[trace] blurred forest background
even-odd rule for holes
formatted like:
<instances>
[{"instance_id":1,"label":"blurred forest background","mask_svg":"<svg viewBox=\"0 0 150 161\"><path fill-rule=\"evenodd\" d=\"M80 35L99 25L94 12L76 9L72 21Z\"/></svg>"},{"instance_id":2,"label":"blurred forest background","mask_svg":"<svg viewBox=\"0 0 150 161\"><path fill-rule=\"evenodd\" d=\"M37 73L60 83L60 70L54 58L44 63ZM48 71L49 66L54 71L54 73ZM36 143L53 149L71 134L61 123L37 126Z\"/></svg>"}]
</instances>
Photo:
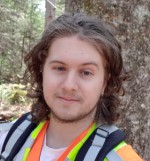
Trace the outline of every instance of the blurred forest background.
<instances>
[{"instance_id":1,"label":"blurred forest background","mask_svg":"<svg viewBox=\"0 0 150 161\"><path fill-rule=\"evenodd\" d=\"M44 0L0 0L0 122L11 120L21 114L29 110L31 105L32 101L26 98L27 91L30 84L23 79L23 75L25 70L25 67L23 59L25 55L40 38L44 29L51 20L56 17L65 12L84 12L96 16L109 24L117 31L116 34L117 38L121 41L123 49L122 53L124 61L124 67L126 71L130 76L128 80L124 85L126 92L125 96L121 97L122 101L121 111L122 115L118 125L126 131L127 135L127 140L146 161L150 161L150 44L150 0Z\"/></svg>"}]
</instances>

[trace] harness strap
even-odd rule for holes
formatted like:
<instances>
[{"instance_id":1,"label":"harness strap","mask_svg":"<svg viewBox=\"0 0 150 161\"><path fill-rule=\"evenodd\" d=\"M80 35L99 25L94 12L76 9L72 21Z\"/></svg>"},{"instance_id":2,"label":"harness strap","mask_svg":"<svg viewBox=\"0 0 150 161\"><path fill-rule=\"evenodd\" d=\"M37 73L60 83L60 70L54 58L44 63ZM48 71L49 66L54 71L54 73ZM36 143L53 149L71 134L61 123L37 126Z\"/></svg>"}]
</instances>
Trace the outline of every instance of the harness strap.
<instances>
[{"instance_id":1,"label":"harness strap","mask_svg":"<svg viewBox=\"0 0 150 161\"><path fill-rule=\"evenodd\" d=\"M26 119L29 114L30 113L27 113L25 114L21 117L13 124L6 137L3 145L1 153L4 151L8 141L14 132L21 123Z\"/></svg>"},{"instance_id":2,"label":"harness strap","mask_svg":"<svg viewBox=\"0 0 150 161\"><path fill-rule=\"evenodd\" d=\"M26 129L28 129L28 128L31 124L30 118L31 120L31 115L28 115L26 120L23 121L12 134L7 143L5 147L5 149L2 153L0 157L1 157L1 160L0 161L7 161L12 159L8 159L8 158L12 152L15 145L15 143L16 145L19 139L17 138L20 138Z\"/></svg>"},{"instance_id":3,"label":"harness strap","mask_svg":"<svg viewBox=\"0 0 150 161\"><path fill-rule=\"evenodd\" d=\"M13 122L9 122L5 123L0 123L0 132L9 131L13 124Z\"/></svg>"},{"instance_id":4,"label":"harness strap","mask_svg":"<svg viewBox=\"0 0 150 161\"><path fill-rule=\"evenodd\" d=\"M112 150L107 154L106 158L110 161L123 161L121 157L117 154L118 153L113 150Z\"/></svg>"},{"instance_id":5,"label":"harness strap","mask_svg":"<svg viewBox=\"0 0 150 161\"><path fill-rule=\"evenodd\" d=\"M107 125L102 125L98 127L96 133L96 134L92 143L92 144L88 150L85 156L83 161L88 161L95 160L99 152L102 148L104 144L107 137L112 133L118 129L116 126L112 125L111 126Z\"/></svg>"}]
</instances>

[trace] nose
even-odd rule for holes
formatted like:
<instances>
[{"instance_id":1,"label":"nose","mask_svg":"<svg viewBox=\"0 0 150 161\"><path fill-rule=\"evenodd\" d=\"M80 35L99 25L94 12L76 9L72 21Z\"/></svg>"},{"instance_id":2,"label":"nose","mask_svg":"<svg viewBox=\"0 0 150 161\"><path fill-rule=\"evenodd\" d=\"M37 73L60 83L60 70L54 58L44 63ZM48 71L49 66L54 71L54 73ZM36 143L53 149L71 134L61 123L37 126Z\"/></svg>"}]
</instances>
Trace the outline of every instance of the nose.
<instances>
[{"instance_id":1,"label":"nose","mask_svg":"<svg viewBox=\"0 0 150 161\"><path fill-rule=\"evenodd\" d=\"M77 76L76 76L75 72L68 72L65 77L62 84L63 90L68 91L76 91L78 88L77 80Z\"/></svg>"}]
</instances>

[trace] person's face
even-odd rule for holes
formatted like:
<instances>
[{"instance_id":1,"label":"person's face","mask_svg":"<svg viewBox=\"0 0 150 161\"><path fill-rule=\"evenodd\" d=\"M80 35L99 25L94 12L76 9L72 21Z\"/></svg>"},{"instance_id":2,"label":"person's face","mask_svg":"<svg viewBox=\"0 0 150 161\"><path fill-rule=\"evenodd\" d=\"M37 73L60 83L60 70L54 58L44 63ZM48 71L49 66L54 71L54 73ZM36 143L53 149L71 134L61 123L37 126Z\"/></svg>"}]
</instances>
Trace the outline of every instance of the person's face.
<instances>
[{"instance_id":1,"label":"person's face","mask_svg":"<svg viewBox=\"0 0 150 161\"><path fill-rule=\"evenodd\" d=\"M65 37L56 39L52 44L49 50L48 56L46 59L43 69L43 91L45 100L51 111L51 117L63 122L73 122L81 120L86 118L90 118L94 119L96 110L96 105L100 96L104 91L105 86L104 77L104 65L102 57L96 49L91 44L84 40L79 39L77 36L71 36L69 37Z\"/></svg>"}]
</instances>

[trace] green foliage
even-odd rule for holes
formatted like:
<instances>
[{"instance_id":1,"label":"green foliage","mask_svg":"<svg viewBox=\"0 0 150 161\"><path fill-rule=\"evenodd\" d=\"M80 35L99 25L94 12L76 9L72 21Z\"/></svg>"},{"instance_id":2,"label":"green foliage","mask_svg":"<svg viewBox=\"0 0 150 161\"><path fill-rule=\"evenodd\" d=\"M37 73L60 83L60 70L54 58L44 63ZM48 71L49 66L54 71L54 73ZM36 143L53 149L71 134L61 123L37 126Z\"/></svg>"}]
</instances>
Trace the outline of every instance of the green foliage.
<instances>
[{"instance_id":1,"label":"green foliage","mask_svg":"<svg viewBox=\"0 0 150 161\"><path fill-rule=\"evenodd\" d=\"M1 78L0 82L19 82L19 80L17 76L16 75L22 76L25 68L23 60L25 53L28 52L41 36L44 26L44 14L39 8L39 2L43 1L41 0L20 0L22 1L16 0L0 0L0 22L1 20L0 29L0 74Z\"/></svg>"},{"instance_id":2,"label":"green foliage","mask_svg":"<svg viewBox=\"0 0 150 161\"><path fill-rule=\"evenodd\" d=\"M0 91L1 101L6 103L9 104L13 105L16 104L21 104L19 105L29 103L29 101L26 97L27 91L25 86L21 84L3 84L1 85L0 86Z\"/></svg>"}]
</instances>

